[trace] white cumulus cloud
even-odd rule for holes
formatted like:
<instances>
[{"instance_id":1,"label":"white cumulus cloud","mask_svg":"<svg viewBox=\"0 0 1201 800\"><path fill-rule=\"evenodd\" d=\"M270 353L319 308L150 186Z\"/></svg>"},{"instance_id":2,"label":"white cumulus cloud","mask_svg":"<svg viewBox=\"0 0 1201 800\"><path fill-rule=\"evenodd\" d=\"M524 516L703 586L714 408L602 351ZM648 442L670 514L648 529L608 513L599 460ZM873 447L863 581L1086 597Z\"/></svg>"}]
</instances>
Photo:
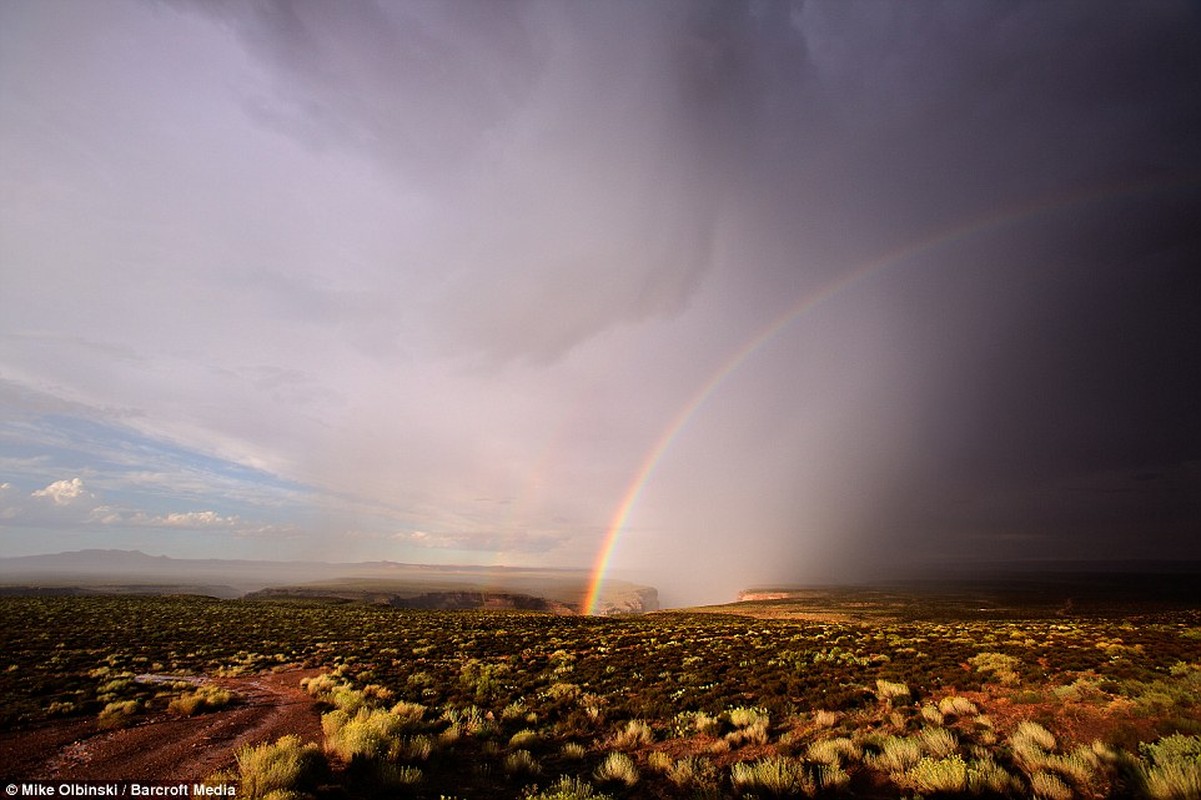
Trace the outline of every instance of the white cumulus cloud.
<instances>
[{"instance_id":1,"label":"white cumulus cloud","mask_svg":"<svg viewBox=\"0 0 1201 800\"><path fill-rule=\"evenodd\" d=\"M31 493L33 497L48 498L57 506L65 506L84 503L95 499L95 495L84 488L84 484L80 478L75 478L56 481L41 489Z\"/></svg>"}]
</instances>

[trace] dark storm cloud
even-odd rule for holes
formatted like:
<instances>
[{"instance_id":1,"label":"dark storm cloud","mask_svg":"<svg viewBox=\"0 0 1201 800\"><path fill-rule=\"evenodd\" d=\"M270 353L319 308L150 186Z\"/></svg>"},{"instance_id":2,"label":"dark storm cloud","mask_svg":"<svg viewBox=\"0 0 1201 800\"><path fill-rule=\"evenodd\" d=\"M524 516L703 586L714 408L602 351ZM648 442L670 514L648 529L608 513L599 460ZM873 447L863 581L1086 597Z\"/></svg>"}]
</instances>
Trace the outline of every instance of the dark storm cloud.
<instances>
[{"instance_id":1,"label":"dark storm cloud","mask_svg":"<svg viewBox=\"0 0 1201 800\"><path fill-rule=\"evenodd\" d=\"M746 9L705 11L687 4L338 4L296 2L195 4L230 26L273 73L273 93L244 99L251 117L315 149L338 148L368 159L435 210L437 233L433 251L398 247L395 270L437 272L427 298L434 313L455 316L456 347L482 348L493 354L554 358L613 324L680 312L711 265L711 247L743 108L754 97L747 64L755 44L739 19Z\"/></svg>"}]
</instances>

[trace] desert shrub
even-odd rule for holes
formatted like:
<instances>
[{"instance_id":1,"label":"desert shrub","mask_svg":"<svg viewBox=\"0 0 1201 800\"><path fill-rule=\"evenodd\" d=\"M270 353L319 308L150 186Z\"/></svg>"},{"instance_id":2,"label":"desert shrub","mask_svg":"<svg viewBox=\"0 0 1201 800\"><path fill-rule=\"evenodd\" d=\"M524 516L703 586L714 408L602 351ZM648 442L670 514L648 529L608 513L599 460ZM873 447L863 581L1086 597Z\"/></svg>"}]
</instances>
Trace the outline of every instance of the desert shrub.
<instances>
[{"instance_id":1,"label":"desert shrub","mask_svg":"<svg viewBox=\"0 0 1201 800\"><path fill-rule=\"evenodd\" d=\"M641 720L634 719L628 721L624 729L617 733L613 740L613 746L624 749L647 745L653 742L654 738L653 731L647 723Z\"/></svg>"},{"instance_id":2,"label":"desert shrub","mask_svg":"<svg viewBox=\"0 0 1201 800\"><path fill-rule=\"evenodd\" d=\"M612 800L611 796L598 792L588 783L578 778L563 775L545 791L539 791L535 788L532 793L523 794L523 800Z\"/></svg>"},{"instance_id":3,"label":"desert shrub","mask_svg":"<svg viewBox=\"0 0 1201 800\"><path fill-rule=\"evenodd\" d=\"M1047 766L1049 753L1055 746L1055 737L1039 724L1031 721L1022 721L1008 740L1015 760L1020 768L1029 775L1039 772Z\"/></svg>"},{"instance_id":4,"label":"desert shrub","mask_svg":"<svg viewBox=\"0 0 1201 800\"><path fill-rule=\"evenodd\" d=\"M925 753L936 759L941 759L951 755L956 751L958 744L956 737L952 732L944 728L923 728L917 736L920 746Z\"/></svg>"},{"instance_id":5,"label":"desert shrub","mask_svg":"<svg viewBox=\"0 0 1201 800\"><path fill-rule=\"evenodd\" d=\"M760 708L736 707L727 712L728 720L733 727L740 729L760 725L767 726L770 721L769 713L764 709Z\"/></svg>"},{"instance_id":6,"label":"desert shrub","mask_svg":"<svg viewBox=\"0 0 1201 800\"><path fill-rule=\"evenodd\" d=\"M966 762L958 754L936 759L924 757L904 774L902 779L898 781L902 785L924 793L964 793L968 786L968 771Z\"/></svg>"},{"instance_id":7,"label":"desert shrub","mask_svg":"<svg viewBox=\"0 0 1201 800\"><path fill-rule=\"evenodd\" d=\"M1139 764L1139 771L1144 782L1147 796L1156 800L1182 800L1201 797L1201 737L1175 734L1153 743L1142 743L1139 748L1143 757Z\"/></svg>"},{"instance_id":8,"label":"desert shrub","mask_svg":"<svg viewBox=\"0 0 1201 800\"><path fill-rule=\"evenodd\" d=\"M336 708L353 715L365 706L366 698L361 692L357 691L346 685L342 685L337 687L328 695L324 699Z\"/></svg>"},{"instance_id":9,"label":"desert shrub","mask_svg":"<svg viewBox=\"0 0 1201 800\"><path fill-rule=\"evenodd\" d=\"M610 752L606 758L596 769L594 773L595 779L602 783L619 783L629 787L637 783L640 776L634 761L626 754L619 752Z\"/></svg>"},{"instance_id":10,"label":"desert shrub","mask_svg":"<svg viewBox=\"0 0 1201 800\"><path fill-rule=\"evenodd\" d=\"M470 659L460 668L460 684L474 695L476 702L483 702L492 698L501 691L501 678L511 673L511 667L503 663L484 663L477 659Z\"/></svg>"},{"instance_id":11,"label":"desert shrub","mask_svg":"<svg viewBox=\"0 0 1201 800\"><path fill-rule=\"evenodd\" d=\"M1047 772L1038 772L1030 776L1030 787L1032 795L1043 800L1072 800L1074 793L1059 777Z\"/></svg>"},{"instance_id":12,"label":"desert shrub","mask_svg":"<svg viewBox=\"0 0 1201 800\"><path fill-rule=\"evenodd\" d=\"M374 701L386 702L390 700L394 697L394 692L390 689L379 684L373 683L363 686L362 691L364 697Z\"/></svg>"},{"instance_id":13,"label":"desert shrub","mask_svg":"<svg viewBox=\"0 0 1201 800\"><path fill-rule=\"evenodd\" d=\"M803 762L785 757L771 757L751 762L737 762L731 766L730 775L731 783L735 788L745 792L765 791L777 796L784 796L800 793L811 793L815 786L806 773Z\"/></svg>"},{"instance_id":14,"label":"desert shrub","mask_svg":"<svg viewBox=\"0 0 1201 800\"><path fill-rule=\"evenodd\" d=\"M400 758L412 761L426 761L434 750L434 742L432 738L426 735L421 735L403 739L397 753Z\"/></svg>"},{"instance_id":15,"label":"desert shrub","mask_svg":"<svg viewBox=\"0 0 1201 800\"><path fill-rule=\"evenodd\" d=\"M385 761L379 761L372 764L370 774L378 784L385 786L402 787L413 787L423 782L425 776L421 768L410 765L402 765Z\"/></svg>"},{"instance_id":16,"label":"desert shrub","mask_svg":"<svg viewBox=\"0 0 1201 800\"><path fill-rule=\"evenodd\" d=\"M1045 751L1049 751L1055 748L1056 744L1055 736L1038 723L1029 720L1020 722L1010 740L1014 746L1029 743Z\"/></svg>"},{"instance_id":17,"label":"desert shrub","mask_svg":"<svg viewBox=\"0 0 1201 800\"><path fill-rule=\"evenodd\" d=\"M198 688L193 692L174 699L168 705L168 712L189 716L219 709L229 704L233 698L232 693L213 684L206 684Z\"/></svg>"},{"instance_id":18,"label":"desert shrub","mask_svg":"<svg viewBox=\"0 0 1201 800\"><path fill-rule=\"evenodd\" d=\"M561 755L565 758L576 760L582 759L586 753L586 748L581 744L574 742L567 742L561 746Z\"/></svg>"},{"instance_id":19,"label":"desert shrub","mask_svg":"<svg viewBox=\"0 0 1201 800\"><path fill-rule=\"evenodd\" d=\"M522 774L537 775L541 770L541 766L529 750L519 749L507 755L504 760L504 770L510 774Z\"/></svg>"},{"instance_id":20,"label":"desert shrub","mask_svg":"<svg viewBox=\"0 0 1201 800\"><path fill-rule=\"evenodd\" d=\"M298 736L281 737L273 744L265 743L255 746L244 746L237 751L236 760L239 777L238 796L250 800L263 800L269 797L289 796L285 793L301 791L314 785L323 773L326 767L316 744L302 744Z\"/></svg>"},{"instance_id":21,"label":"desert shrub","mask_svg":"<svg viewBox=\"0 0 1201 800\"><path fill-rule=\"evenodd\" d=\"M906 699L910 697L910 689L905 683L897 682L892 682L879 678L876 682L876 695L881 701L890 702L897 699Z\"/></svg>"},{"instance_id":22,"label":"desert shrub","mask_svg":"<svg viewBox=\"0 0 1201 800\"><path fill-rule=\"evenodd\" d=\"M530 710L523 700L517 700L508 704L502 709L501 716L501 720L510 721L524 719Z\"/></svg>"},{"instance_id":23,"label":"desert shrub","mask_svg":"<svg viewBox=\"0 0 1201 800\"><path fill-rule=\"evenodd\" d=\"M342 685L343 683L329 674L323 673L316 676L302 679L299 685L311 696L318 699L322 699L332 694L335 689Z\"/></svg>"},{"instance_id":24,"label":"desert shrub","mask_svg":"<svg viewBox=\"0 0 1201 800\"><path fill-rule=\"evenodd\" d=\"M818 710L814 712L813 719L814 724L818 727L829 728L837 724L841 716L838 712L830 710Z\"/></svg>"},{"instance_id":25,"label":"desert shrub","mask_svg":"<svg viewBox=\"0 0 1201 800\"><path fill-rule=\"evenodd\" d=\"M871 766L894 775L902 774L910 769L923 757L923 750L919 741L906 737L889 736L884 738L880 752L869 760Z\"/></svg>"},{"instance_id":26,"label":"desert shrub","mask_svg":"<svg viewBox=\"0 0 1201 800\"><path fill-rule=\"evenodd\" d=\"M724 739L730 746L735 747L747 744L753 744L762 745L768 743L769 737L766 722L758 721L748 726L736 729L727 734Z\"/></svg>"},{"instance_id":27,"label":"desert shrub","mask_svg":"<svg viewBox=\"0 0 1201 800\"><path fill-rule=\"evenodd\" d=\"M135 700L109 702L98 715L97 723L100 728L112 728L123 727L129 724L140 709L140 703Z\"/></svg>"},{"instance_id":28,"label":"desert shrub","mask_svg":"<svg viewBox=\"0 0 1201 800\"><path fill-rule=\"evenodd\" d=\"M693 717L692 721L693 729L698 733L704 735L715 735L720 729L720 719L703 712L697 712Z\"/></svg>"},{"instance_id":29,"label":"desert shrub","mask_svg":"<svg viewBox=\"0 0 1201 800\"><path fill-rule=\"evenodd\" d=\"M400 719L408 726L414 726L422 721L426 711L426 707L417 703L405 701L399 701L391 707L390 713Z\"/></svg>"},{"instance_id":30,"label":"desert shrub","mask_svg":"<svg viewBox=\"0 0 1201 800\"><path fill-rule=\"evenodd\" d=\"M964 697L958 696L948 696L939 700L938 709L944 716L956 715L954 716L965 716L978 714L978 709L972 701Z\"/></svg>"},{"instance_id":31,"label":"desert shrub","mask_svg":"<svg viewBox=\"0 0 1201 800\"><path fill-rule=\"evenodd\" d=\"M578 699L581 695L582 691L578 685L567 682L558 682L551 685L546 691L547 696L554 701L565 701Z\"/></svg>"},{"instance_id":32,"label":"desert shrub","mask_svg":"<svg viewBox=\"0 0 1201 800\"><path fill-rule=\"evenodd\" d=\"M839 765L843 763L855 761L862 757L862 750L858 744L846 737L841 737L813 742L809 746L805 756L811 761L823 764Z\"/></svg>"},{"instance_id":33,"label":"desert shrub","mask_svg":"<svg viewBox=\"0 0 1201 800\"><path fill-rule=\"evenodd\" d=\"M1100 767L1100 760L1098 754L1089 746L1080 746L1070 753L1061 756L1055 755L1048 755L1044 762L1044 769L1059 775L1072 785L1078 788L1084 788L1094 782Z\"/></svg>"},{"instance_id":34,"label":"desert shrub","mask_svg":"<svg viewBox=\"0 0 1201 800\"><path fill-rule=\"evenodd\" d=\"M942 725L944 721L944 715L936 705L928 703L923 705L920 711L922 718L927 722L934 725Z\"/></svg>"},{"instance_id":35,"label":"desert shrub","mask_svg":"<svg viewBox=\"0 0 1201 800\"><path fill-rule=\"evenodd\" d=\"M462 736L462 727L457 723L450 723L442 732L438 734L438 740L440 744L449 746L455 744Z\"/></svg>"},{"instance_id":36,"label":"desert shrub","mask_svg":"<svg viewBox=\"0 0 1201 800\"><path fill-rule=\"evenodd\" d=\"M665 773L673 766L674 760L669 754L661 751L655 751L648 754L647 759L647 764L648 768L656 772Z\"/></svg>"},{"instance_id":37,"label":"desert shrub","mask_svg":"<svg viewBox=\"0 0 1201 800\"><path fill-rule=\"evenodd\" d=\"M533 746L539 741L539 735L534 731L527 728L517 732L510 737L509 742L509 747L515 749L527 749Z\"/></svg>"},{"instance_id":38,"label":"desert shrub","mask_svg":"<svg viewBox=\"0 0 1201 800\"><path fill-rule=\"evenodd\" d=\"M993 679L1005 686L1014 686L1020 681L1016 669L1021 662L1016 658L1005 654L993 652L982 652L968 660L977 672L991 675Z\"/></svg>"},{"instance_id":39,"label":"desert shrub","mask_svg":"<svg viewBox=\"0 0 1201 800\"><path fill-rule=\"evenodd\" d=\"M1012 776L989 757L985 757L969 762L967 770L967 789L974 794L1007 794L1013 782Z\"/></svg>"},{"instance_id":40,"label":"desert shrub","mask_svg":"<svg viewBox=\"0 0 1201 800\"><path fill-rule=\"evenodd\" d=\"M693 785L698 786L715 785L718 777L717 769L711 762L705 759L690 756L677 760L667 769L666 774L669 781L676 786L681 788Z\"/></svg>"},{"instance_id":41,"label":"desert shrub","mask_svg":"<svg viewBox=\"0 0 1201 800\"><path fill-rule=\"evenodd\" d=\"M326 748L348 762L356 757L375 758L396 758L401 752L403 734L413 726L411 722L388 711L377 709L362 708L353 717L340 709L322 715L322 727L326 737Z\"/></svg>"}]
</instances>

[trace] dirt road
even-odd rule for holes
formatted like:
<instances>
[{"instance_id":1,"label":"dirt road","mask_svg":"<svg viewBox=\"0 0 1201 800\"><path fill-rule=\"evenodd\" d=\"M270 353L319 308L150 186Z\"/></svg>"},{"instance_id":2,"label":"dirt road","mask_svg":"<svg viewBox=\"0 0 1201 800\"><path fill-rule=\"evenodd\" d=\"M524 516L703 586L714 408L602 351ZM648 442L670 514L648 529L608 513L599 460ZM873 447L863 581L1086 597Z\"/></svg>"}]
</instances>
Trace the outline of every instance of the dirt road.
<instances>
[{"instance_id":1,"label":"dirt road","mask_svg":"<svg viewBox=\"0 0 1201 800\"><path fill-rule=\"evenodd\" d=\"M300 679L317 673L310 671L290 671L245 677L215 679L211 681L236 693L241 701L219 711L185 718L163 713L149 716L130 728L108 731L98 729L94 720L67 722L38 729L0 735L0 774L10 779L196 781L235 764L234 754L240 746L274 740L289 733L300 736L303 741L322 742L319 713L313 699L299 688Z\"/></svg>"}]
</instances>

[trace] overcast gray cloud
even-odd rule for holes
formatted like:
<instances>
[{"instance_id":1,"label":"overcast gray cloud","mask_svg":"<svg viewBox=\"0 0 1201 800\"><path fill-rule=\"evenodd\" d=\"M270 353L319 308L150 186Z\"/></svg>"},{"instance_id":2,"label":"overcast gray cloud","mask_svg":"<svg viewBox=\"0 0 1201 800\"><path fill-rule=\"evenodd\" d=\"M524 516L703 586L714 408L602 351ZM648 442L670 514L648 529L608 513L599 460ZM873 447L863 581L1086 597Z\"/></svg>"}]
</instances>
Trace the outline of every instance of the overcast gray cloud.
<instances>
[{"instance_id":1,"label":"overcast gray cloud","mask_svg":"<svg viewBox=\"0 0 1201 800\"><path fill-rule=\"evenodd\" d=\"M298 556L589 565L661 437L679 427L641 487L612 560L682 600L717 599L746 583L851 576L878 564L971 558L1201 557L1198 397L1201 244L1196 227L1201 159L1200 18L1186 3L705 3L127 2L0 4L0 393L8 418L0 433L5 501L29 508L35 493L79 485L112 511L55 527L14 511L4 518L4 548L14 555L92 542L195 555L227 539L238 553L281 555L247 530L281 532Z\"/></svg>"}]
</instances>

